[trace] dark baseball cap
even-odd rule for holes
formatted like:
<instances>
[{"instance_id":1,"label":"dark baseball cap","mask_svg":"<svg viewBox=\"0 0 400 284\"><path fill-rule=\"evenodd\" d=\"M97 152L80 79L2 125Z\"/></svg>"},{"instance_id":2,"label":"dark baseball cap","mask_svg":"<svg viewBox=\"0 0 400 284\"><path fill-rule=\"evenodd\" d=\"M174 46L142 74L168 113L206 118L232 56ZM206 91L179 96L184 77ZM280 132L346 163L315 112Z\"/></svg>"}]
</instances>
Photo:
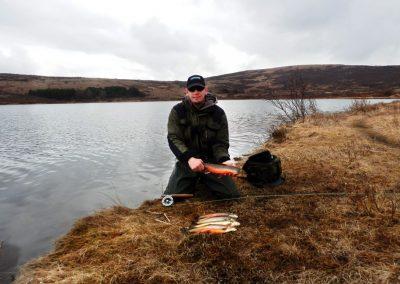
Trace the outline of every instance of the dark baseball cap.
<instances>
[{"instance_id":1,"label":"dark baseball cap","mask_svg":"<svg viewBox=\"0 0 400 284\"><path fill-rule=\"evenodd\" d=\"M187 79L187 83L186 84L187 88L190 88L194 86L200 86L205 87L205 81L203 77L199 75L192 75Z\"/></svg>"}]
</instances>

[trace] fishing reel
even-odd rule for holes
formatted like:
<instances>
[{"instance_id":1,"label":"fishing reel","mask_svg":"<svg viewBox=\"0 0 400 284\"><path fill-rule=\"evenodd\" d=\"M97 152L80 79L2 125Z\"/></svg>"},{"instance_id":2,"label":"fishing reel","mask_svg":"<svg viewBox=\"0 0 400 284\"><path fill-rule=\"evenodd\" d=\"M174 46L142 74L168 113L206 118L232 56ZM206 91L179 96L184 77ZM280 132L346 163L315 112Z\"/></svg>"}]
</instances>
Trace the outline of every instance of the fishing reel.
<instances>
[{"instance_id":1,"label":"fishing reel","mask_svg":"<svg viewBox=\"0 0 400 284\"><path fill-rule=\"evenodd\" d=\"M161 202L163 206L168 207L173 205L174 204L174 200L173 196L169 195L165 195L162 199Z\"/></svg>"}]
</instances>

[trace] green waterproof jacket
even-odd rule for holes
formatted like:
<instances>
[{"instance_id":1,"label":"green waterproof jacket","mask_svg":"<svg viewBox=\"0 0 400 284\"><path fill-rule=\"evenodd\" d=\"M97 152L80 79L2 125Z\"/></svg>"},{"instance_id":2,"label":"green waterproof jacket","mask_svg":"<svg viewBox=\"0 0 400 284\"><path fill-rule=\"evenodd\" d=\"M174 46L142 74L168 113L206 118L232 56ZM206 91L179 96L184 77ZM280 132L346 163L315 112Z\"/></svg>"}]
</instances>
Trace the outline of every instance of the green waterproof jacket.
<instances>
[{"instance_id":1,"label":"green waterproof jacket","mask_svg":"<svg viewBox=\"0 0 400 284\"><path fill-rule=\"evenodd\" d=\"M192 104L188 98L185 98L179 103L173 107L170 113L168 121L168 142L171 150L178 160L186 164L188 160L192 157L200 158L207 162L220 163L230 159L228 151L229 145L229 136L227 119L224 110L216 105L216 98L210 94L206 94L204 105L198 108Z\"/></svg>"}]
</instances>

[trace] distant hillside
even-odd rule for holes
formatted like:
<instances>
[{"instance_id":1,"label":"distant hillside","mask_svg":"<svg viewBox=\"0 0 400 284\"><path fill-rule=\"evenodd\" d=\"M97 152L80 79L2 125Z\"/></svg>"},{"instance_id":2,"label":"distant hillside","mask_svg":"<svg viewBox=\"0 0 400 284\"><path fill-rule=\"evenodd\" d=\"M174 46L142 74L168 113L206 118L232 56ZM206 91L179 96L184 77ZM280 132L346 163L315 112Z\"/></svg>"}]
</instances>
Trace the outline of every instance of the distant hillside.
<instances>
[{"instance_id":1,"label":"distant hillside","mask_svg":"<svg viewBox=\"0 0 400 284\"><path fill-rule=\"evenodd\" d=\"M304 65L245 71L206 78L211 92L215 94L221 99L245 99L268 98L269 90L273 89L276 96L284 97L288 94L287 83L292 76L300 76L308 86L308 93L315 98L338 97L400 97L400 66L365 66L343 65ZM164 81L130 80L73 77L55 77L9 74L1 73L0 78L0 104L15 103L41 103L94 101L177 100L183 96L184 81ZM60 95L51 97L58 89L67 89ZM45 92L36 90L44 90L51 89Z\"/></svg>"},{"instance_id":2,"label":"distant hillside","mask_svg":"<svg viewBox=\"0 0 400 284\"><path fill-rule=\"evenodd\" d=\"M208 80L217 94L223 94L229 97L242 96L263 97L269 93L265 91L269 88L274 89L276 94L282 96L287 95L288 90L286 86L289 80L293 76L301 76L303 80L308 86L307 91L314 97L338 97L373 96L387 96L400 95L400 66L364 66L342 65L306 65L302 66L292 66L239 72L235 73L212 77Z\"/></svg>"}]
</instances>

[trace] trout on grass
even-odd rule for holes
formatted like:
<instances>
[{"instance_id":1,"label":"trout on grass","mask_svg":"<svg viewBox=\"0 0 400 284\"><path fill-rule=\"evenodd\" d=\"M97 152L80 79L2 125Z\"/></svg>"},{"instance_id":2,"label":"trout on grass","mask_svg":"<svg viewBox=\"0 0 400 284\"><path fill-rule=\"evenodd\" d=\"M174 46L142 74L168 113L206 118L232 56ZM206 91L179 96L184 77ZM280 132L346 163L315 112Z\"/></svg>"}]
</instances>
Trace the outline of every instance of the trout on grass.
<instances>
[{"instance_id":1,"label":"trout on grass","mask_svg":"<svg viewBox=\"0 0 400 284\"><path fill-rule=\"evenodd\" d=\"M216 164L204 163L205 171L206 173L210 173L218 175L222 175L235 176L239 175L241 169L233 166L231 166L220 164Z\"/></svg>"},{"instance_id":2,"label":"trout on grass","mask_svg":"<svg viewBox=\"0 0 400 284\"><path fill-rule=\"evenodd\" d=\"M192 227L187 228L187 232L194 234L220 234L234 231L238 230L235 228L241 224L236 221L238 217L237 215L230 213L213 213L200 216L196 223L191 226Z\"/></svg>"},{"instance_id":3,"label":"trout on grass","mask_svg":"<svg viewBox=\"0 0 400 284\"><path fill-rule=\"evenodd\" d=\"M194 225L193 228L202 228L214 225L218 225L232 227L239 226L240 224L239 222L235 221L213 221L215 222L210 222L198 224Z\"/></svg>"},{"instance_id":4,"label":"trout on grass","mask_svg":"<svg viewBox=\"0 0 400 284\"><path fill-rule=\"evenodd\" d=\"M229 227L213 226L209 226L211 227L189 229L191 230L188 231L193 234L200 234L204 233L213 234L221 234L229 232L236 231L237 229L233 227Z\"/></svg>"},{"instance_id":5,"label":"trout on grass","mask_svg":"<svg viewBox=\"0 0 400 284\"><path fill-rule=\"evenodd\" d=\"M238 215L230 213L210 213L212 214L208 214L200 216L199 219L204 219L218 217L226 217L233 218L237 219L238 217Z\"/></svg>"},{"instance_id":6,"label":"trout on grass","mask_svg":"<svg viewBox=\"0 0 400 284\"><path fill-rule=\"evenodd\" d=\"M225 217L215 217L213 218L201 219L197 221L197 224L203 224L205 223L220 222L228 221L232 222L237 220L235 218Z\"/></svg>"}]
</instances>

